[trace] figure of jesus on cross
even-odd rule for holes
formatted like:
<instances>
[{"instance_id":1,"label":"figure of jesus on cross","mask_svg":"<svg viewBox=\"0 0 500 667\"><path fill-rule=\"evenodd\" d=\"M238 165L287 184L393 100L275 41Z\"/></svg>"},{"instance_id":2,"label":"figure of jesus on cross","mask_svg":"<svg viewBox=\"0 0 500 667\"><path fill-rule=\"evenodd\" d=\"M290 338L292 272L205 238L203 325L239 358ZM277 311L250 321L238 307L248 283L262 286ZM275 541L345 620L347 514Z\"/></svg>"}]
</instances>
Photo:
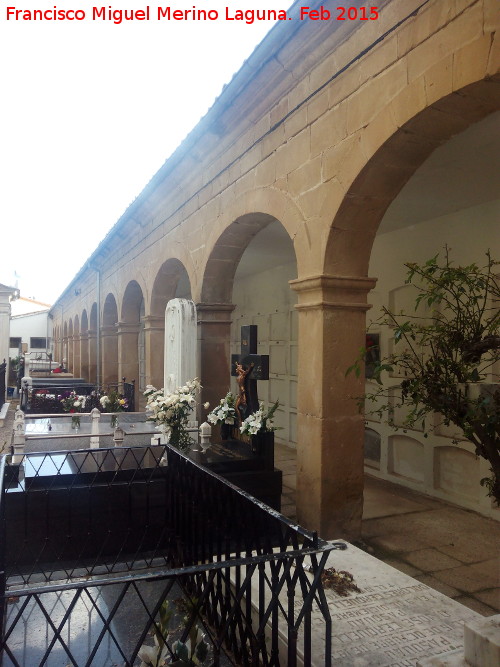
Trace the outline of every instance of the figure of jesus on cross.
<instances>
[{"instance_id":1,"label":"figure of jesus on cross","mask_svg":"<svg viewBox=\"0 0 500 667\"><path fill-rule=\"evenodd\" d=\"M257 380L269 380L269 355L257 355L257 325L246 325L241 327L241 354L231 356L231 375L236 377L239 389L236 403L236 407L240 426L246 417L259 409L259 403L257 391Z\"/></svg>"}]
</instances>

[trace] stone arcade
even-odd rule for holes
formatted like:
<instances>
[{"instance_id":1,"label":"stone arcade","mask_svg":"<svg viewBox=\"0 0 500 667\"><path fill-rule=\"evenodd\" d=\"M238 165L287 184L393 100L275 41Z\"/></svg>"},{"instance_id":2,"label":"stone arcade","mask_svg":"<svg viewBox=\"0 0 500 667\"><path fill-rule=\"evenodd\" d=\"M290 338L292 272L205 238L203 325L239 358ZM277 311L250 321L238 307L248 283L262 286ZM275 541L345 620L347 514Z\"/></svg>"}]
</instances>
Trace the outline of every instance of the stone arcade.
<instances>
[{"instance_id":1,"label":"stone arcade","mask_svg":"<svg viewBox=\"0 0 500 667\"><path fill-rule=\"evenodd\" d=\"M204 390L203 400L215 405L226 393L230 380L230 353L238 351L240 324L259 325L259 354L270 355L269 379L258 391L268 403L280 398L278 437L298 449L297 498L298 522L328 538L357 538L361 526L364 466L373 474L498 518L499 512L483 494L478 482L488 471L466 442L453 446L453 433L443 428L427 441L419 431L395 435L377 422L370 423L370 456L363 457L364 423L353 398L363 393L363 379L344 375L364 344L369 304L405 307L410 297L404 283L403 261L427 260L452 239L457 262L480 262L487 245L499 257L497 165L500 98L498 0L466 0L450 3L439 0L382 1L377 21L281 21L266 37L196 127L126 211L51 309L55 358L63 358L67 349L68 365L75 375L110 382L124 376L137 379L137 386L161 386L163 377L164 309L171 298L189 298L197 305L199 374ZM392 342L381 335L383 353L389 351ZM498 369L492 369L491 383L497 380Z\"/></svg>"}]
</instances>

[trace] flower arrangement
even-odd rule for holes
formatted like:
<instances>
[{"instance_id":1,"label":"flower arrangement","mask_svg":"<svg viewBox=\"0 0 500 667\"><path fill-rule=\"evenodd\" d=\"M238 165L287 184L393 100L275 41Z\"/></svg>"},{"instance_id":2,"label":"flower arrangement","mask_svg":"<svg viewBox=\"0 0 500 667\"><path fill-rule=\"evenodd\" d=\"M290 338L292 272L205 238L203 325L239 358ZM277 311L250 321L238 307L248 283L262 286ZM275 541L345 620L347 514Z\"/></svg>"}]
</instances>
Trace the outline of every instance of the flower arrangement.
<instances>
[{"instance_id":1,"label":"flower arrangement","mask_svg":"<svg viewBox=\"0 0 500 667\"><path fill-rule=\"evenodd\" d=\"M62 403L64 411L72 413L78 413L82 412L86 402L86 396L77 395L75 391L72 391L69 393L61 396L60 402Z\"/></svg>"},{"instance_id":2,"label":"flower arrangement","mask_svg":"<svg viewBox=\"0 0 500 667\"><path fill-rule=\"evenodd\" d=\"M237 422L236 406L235 408L236 398L233 393L228 392L224 398L220 400L219 404L207 415L207 421L214 425L233 425Z\"/></svg>"},{"instance_id":3,"label":"flower arrangement","mask_svg":"<svg viewBox=\"0 0 500 667\"><path fill-rule=\"evenodd\" d=\"M166 394L164 389L157 389L151 385L147 386L144 394L147 398L147 408L152 412L152 416L148 417L148 421L155 421L158 425L162 425L169 429L169 443L181 450L187 449L192 442L187 429L187 421L196 404L196 394L201 390L200 381L196 378Z\"/></svg>"},{"instance_id":4,"label":"flower arrangement","mask_svg":"<svg viewBox=\"0 0 500 667\"><path fill-rule=\"evenodd\" d=\"M240 427L240 433L250 436L265 432L270 432L274 431L279 427L275 427L273 421L273 417L279 405L279 400L277 400L269 409L265 409L263 402L259 402L259 409L250 415L245 419Z\"/></svg>"},{"instance_id":5,"label":"flower arrangement","mask_svg":"<svg viewBox=\"0 0 500 667\"><path fill-rule=\"evenodd\" d=\"M115 412L119 412L123 411L127 409L128 405L127 399L121 395L115 390L111 390L108 395L103 395L99 398L99 402L101 406L103 412L111 413Z\"/></svg>"},{"instance_id":6,"label":"flower arrangement","mask_svg":"<svg viewBox=\"0 0 500 667\"><path fill-rule=\"evenodd\" d=\"M111 427L116 427L118 423L118 417L116 413L126 410L128 406L127 399L120 394L114 389L107 394L100 396L99 401L102 412L112 413L111 420Z\"/></svg>"},{"instance_id":7,"label":"flower arrangement","mask_svg":"<svg viewBox=\"0 0 500 667\"><path fill-rule=\"evenodd\" d=\"M78 413L81 413L85 407L87 397L85 396L77 395L75 391L72 391L61 396L60 401L65 412L74 413L72 417L72 428L79 428L80 424L80 417Z\"/></svg>"}]
</instances>

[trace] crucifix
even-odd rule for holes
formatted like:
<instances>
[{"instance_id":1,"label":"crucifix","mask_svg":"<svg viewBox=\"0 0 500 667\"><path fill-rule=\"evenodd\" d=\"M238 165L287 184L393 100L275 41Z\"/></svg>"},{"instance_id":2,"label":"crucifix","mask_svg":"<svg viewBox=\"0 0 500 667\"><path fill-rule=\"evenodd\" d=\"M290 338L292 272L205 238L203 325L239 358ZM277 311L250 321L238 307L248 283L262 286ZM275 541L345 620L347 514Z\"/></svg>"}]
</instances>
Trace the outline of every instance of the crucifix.
<instances>
[{"instance_id":1,"label":"crucifix","mask_svg":"<svg viewBox=\"0 0 500 667\"><path fill-rule=\"evenodd\" d=\"M239 389L236 404L240 425L246 417L259 409L259 404L257 390L257 380L269 380L269 356L257 354L257 325L246 325L241 327L241 353L231 355L231 375L236 377Z\"/></svg>"}]
</instances>

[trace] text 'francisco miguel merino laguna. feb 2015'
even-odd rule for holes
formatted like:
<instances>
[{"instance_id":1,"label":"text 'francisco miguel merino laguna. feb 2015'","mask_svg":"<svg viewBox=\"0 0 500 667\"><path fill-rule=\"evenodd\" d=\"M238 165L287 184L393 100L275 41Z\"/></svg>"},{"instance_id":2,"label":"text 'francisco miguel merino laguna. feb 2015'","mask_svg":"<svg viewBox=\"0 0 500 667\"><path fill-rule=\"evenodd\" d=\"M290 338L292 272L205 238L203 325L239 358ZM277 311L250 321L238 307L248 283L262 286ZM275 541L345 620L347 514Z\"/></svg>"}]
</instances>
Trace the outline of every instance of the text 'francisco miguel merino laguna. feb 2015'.
<instances>
[{"instance_id":1,"label":"text 'francisco miguel merino laguna. feb 2015'","mask_svg":"<svg viewBox=\"0 0 500 667\"><path fill-rule=\"evenodd\" d=\"M4 17L7 21L105 21L118 24L128 21L240 21L250 24L259 21L267 21L271 22L293 20L334 21L357 20L363 21L376 20L379 16L378 7L352 7L342 6L329 10L322 6L314 9L303 5L294 16L289 16L285 9L237 9L227 6L221 9L204 9L193 6L187 10L169 6L147 6L136 9L121 9L110 6L94 6L90 8L58 8L55 4L52 8L40 9L26 9L13 6L6 6Z\"/></svg>"}]
</instances>

